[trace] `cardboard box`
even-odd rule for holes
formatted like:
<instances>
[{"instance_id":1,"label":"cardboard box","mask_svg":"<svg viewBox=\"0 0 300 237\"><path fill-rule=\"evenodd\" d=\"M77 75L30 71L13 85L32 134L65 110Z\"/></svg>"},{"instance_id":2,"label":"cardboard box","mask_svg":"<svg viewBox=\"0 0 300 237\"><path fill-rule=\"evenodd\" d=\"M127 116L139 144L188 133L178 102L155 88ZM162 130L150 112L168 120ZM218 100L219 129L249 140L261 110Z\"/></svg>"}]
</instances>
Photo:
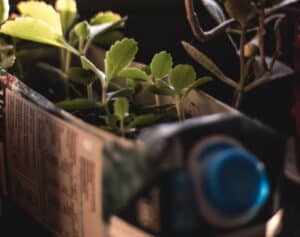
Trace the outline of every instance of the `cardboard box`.
<instances>
[{"instance_id":1,"label":"cardboard box","mask_svg":"<svg viewBox=\"0 0 300 237\"><path fill-rule=\"evenodd\" d=\"M3 109L5 117L5 132L1 131L2 137L5 133L4 140L6 153L0 164L2 181L4 176L3 167L7 167L6 174L9 179L8 194L4 188L2 192L13 204L22 209L40 223L47 227L56 237L96 237L109 233L113 236L125 235L124 231L139 236L147 236L146 234L116 217L112 218L109 228L102 219L102 193L103 189L102 184L104 160L103 153L104 148L109 149L112 143L116 143L122 147L135 150L142 153L142 148L132 141L118 137L89 125L66 112L59 109L53 104L12 76L8 74L1 78L5 104ZM235 112L204 93L192 92L185 102L185 107L192 116L198 116L218 112ZM125 153L123 159L127 158Z\"/></svg>"}]
</instances>

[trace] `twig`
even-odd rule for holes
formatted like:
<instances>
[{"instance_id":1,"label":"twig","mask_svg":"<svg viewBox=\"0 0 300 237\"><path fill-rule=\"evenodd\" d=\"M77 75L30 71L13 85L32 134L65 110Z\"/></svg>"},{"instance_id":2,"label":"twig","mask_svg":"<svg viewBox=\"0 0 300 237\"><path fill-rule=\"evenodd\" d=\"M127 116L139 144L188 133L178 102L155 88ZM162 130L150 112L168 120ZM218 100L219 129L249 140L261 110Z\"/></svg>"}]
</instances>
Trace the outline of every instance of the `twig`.
<instances>
[{"instance_id":1,"label":"twig","mask_svg":"<svg viewBox=\"0 0 300 237\"><path fill-rule=\"evenodd\" d=\"M195 11L194 6L193 0L185 0L185 7L188 21L191 27L193 33L196 38L202 42L208 41L217 35L221 33L224 33L226 29L234 23L237 22L233 19L229 19L208 31L204 31L201 26L199 20Z\"/></svg>"},{"instance_id":2,"label":"twig","mask_svg":"<svg viewBox=\"0 0 300 237\"><path fill-rule=\"evenodd\" d=\"M245 75L245 62L244 51L244 47L246 40L246 30L244 27L242 30L242 33L240 37L240 76L239 87L237 91L236 92L236 96L234 100L234 106L237 110L238 109L241 103L243 94L244 93Z\"/></svg>"}]
</instances>

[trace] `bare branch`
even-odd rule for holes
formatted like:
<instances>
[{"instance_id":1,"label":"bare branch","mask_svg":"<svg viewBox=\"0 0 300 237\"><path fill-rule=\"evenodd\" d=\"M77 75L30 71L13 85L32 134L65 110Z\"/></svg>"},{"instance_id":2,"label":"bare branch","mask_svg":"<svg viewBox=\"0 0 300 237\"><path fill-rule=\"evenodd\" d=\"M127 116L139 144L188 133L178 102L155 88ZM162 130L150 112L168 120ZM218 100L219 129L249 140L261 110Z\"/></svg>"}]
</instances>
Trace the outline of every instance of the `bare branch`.
<instances>
[{"instance_id":1,"label":"bare branch","mask_svg":"<svg viewBox=\"0 0 300 237\"><path fill-rule=\"evenodd\" d=\"M199 41L204 42L209 40L221 33L225 33L226 29L236 22L234 19L229 19L220 24L214 28L208 31L204 31L201 26L197 15L195 11L194 6L193 0L185 0L185 6L187 18L190 25L193 33L194 35Z\"/></svg>"}]
</instances>

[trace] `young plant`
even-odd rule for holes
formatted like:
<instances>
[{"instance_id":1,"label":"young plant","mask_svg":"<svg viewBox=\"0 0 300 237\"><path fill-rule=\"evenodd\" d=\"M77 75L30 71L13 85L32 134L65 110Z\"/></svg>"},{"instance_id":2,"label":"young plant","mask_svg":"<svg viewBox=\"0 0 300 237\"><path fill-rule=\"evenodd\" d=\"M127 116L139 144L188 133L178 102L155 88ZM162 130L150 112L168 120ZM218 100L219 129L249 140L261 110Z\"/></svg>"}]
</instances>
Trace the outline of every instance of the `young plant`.
<instances>
[{"instance_id":1,"label":"young plant","mask_svg":"<svg viewBox=\"0 0 300 237\"><path fill-rule=\"evenodd\" d=\"M129 104L126 98L117 98L114 103L114 114L118 120L120 124L119 126L120 130L120 131L123 137L125 134L125 125L124 127L125 120L129 115Z\"/></svg>"},{"instance_id":2,"label":"young plant","mask_svg":"<svg viewBox=\"0 0 300 237\"><path fill-rule=\"evenodd\" d=\"M60 53L61 69L51 65L44 65L45 68L54 72L63 77L66 86L66 97L69 97L69 86L70 77L78 83L82 84L87 87L88 99L93 100L92 86L96 78L100 79L103 84L105 75L86 57L86 52L97 35L102 34L110 30L121 27L124 21L121 17L116 14L112 17L106 17L107 15L111 16L111 13L98 13L90 22L84 21L79 23L73 27L77 14L76 0L58 0L56 3L56 9L44 2L34 1L20 2L17 6L21 16L6 22L1 28L1 33L17 38L55 46L61 48ZM77 56L81 61L82 70L70 68L71 60L71 54ZM92 71L95 75L94 81L89 77L85 82L80 76L86 74L91 75L86 71ZM80 75L74 76L76 71ZM100 17L102 20L98 20Z\"/></svg>"},{"instance_id":3,"label":"young plant","mask_svg":"<svg viewBox=\"0 0 300 237\"><path fill-rule=\"evenodd\" d=\"M300 1L298 0L280 0L276 1L258 0L241 1L235 0L226 0L222 1L224 7L226 11L231 18L227 19L223 10L215 0L200 0L218 24L219 25L206 32L202 28L194 8L193 0L185 0L185 6L188 20L194 35L199 41L204 42L211 40L220 34L227 34L227 35L235 49L240 62L240 77L237 82L229 77L210 59L204 54L187 42L182 42L184 48L191 57L219 79L234 89L233 107L239 108L244 94L262 85L277 79L285 77L293 73L292 69L277 60L282 53L281 44L281 24L286 16L282 10L288 5ZM274 32L275 36L274 40L275 44L275 50L272 57L267 57L265 51L265 44L266 26L273 23ZM240 38L238 47L230 34L237 34ZM247 36L255 33L255 36L252 40L248 41Z\"/></svg>"},{"instance_id":4,"label":"young plant","mask_svg":"<svg viewBox=\"0 0 300 237\"><path fill-rule=\"evenodd\" d=\"M155 84L157 81L162 79L167 76L171 69L173 65L173 60L171 55L165 51L162 51L162 52L155 54L150 64L151 76L151 80L152 84ZM158 107L160 106L159 96L157 95L155 95L155 100L157 108Z\"/></svg>"},{"instance_id":5,"label":"young plant","mask_svg":"<svg viewBox=\"0 0 300 237\"><path fill-rule=\"evenodd\" d=\"M183 107L183 99L188 95L191 90L200 86L213 79L209 77L202 77L197 80L195 69L190 65L185 65L181 64L174 67L171 71L168 76L168 81L162 80L163 79L157 80L156 84L150 86L145 89L145 92L152 93L158 95L163 95L170 96L174 98L178 119L181 121L185 119L185 113Z\"/></svg>"},{"instance_id":6,"label":"young plant","mask_svg":"<svg viewBox=\"0 0 300 237\"><path fill-rule=\"evenodd\" d=\"M141 115L136 115L132 113L130 113L130 105L128 101L125 97L120 97L116 98L113 104L114 112L114 123L118 123L119 133L124 137L126 132L134 132L137 127L146 125L151 124L158 120L160 117L157 115L150 113L145 114Z\"/></svg>"}]
</instances>

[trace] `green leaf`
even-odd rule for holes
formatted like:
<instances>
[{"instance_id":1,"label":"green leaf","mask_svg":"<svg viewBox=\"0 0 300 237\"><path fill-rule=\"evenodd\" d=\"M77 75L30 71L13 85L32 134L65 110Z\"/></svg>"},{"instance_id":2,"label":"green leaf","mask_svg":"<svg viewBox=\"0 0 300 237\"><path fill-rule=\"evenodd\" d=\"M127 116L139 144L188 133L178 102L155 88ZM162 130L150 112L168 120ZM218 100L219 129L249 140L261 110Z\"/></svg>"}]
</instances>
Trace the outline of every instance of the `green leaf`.
<instances>
[{"instance_id":1,"label":"green leaf","mask_svg":"<svg viewBox=\"0 0 300 237\"><path fill-rule=\"evenodd\" d=\"M5 57L5 58L1 60L0 64L0 68L3 69L7 69L13 66L15 62L16 58L15 55L10 55L12 56Z\"/></svg>"},{"instance_id":2,"label":"green leaf","mask_svg":"<svg viewBox=\"0 0 300 237\"><path fill-rule=\"evenodd\" d=\"M227 84L234 88L238 88L238 86L236 82L226 76L216 64L204 54L190 44L184 41L183 40L182 44L187 53L197 62L202 66L213 74L218 78L223 81Z\"/></svg>"},{"instance_id":3,"label":"green leaf","mask_svg":"<svg viewBox=\"0 0 300 237\"><path fill-rule=\"evenodd\" d=\"M90 22L93 25L99 25L105 23L117 22L121 20L122 18L119 14L109 11L105 12L100 12L91 19ZM117 26L119 27L123 27L124 25L123 21L122 23Z\"/></svg>"},{"instance_id":4,"label":"green leaf","mask_svg":"<svg viewBox=\"0 0 300 237\"><path fill-rule=\"evenodd\" d=\"M186 95L193 89L197 88L205 84L213 79L213 78L206 76L207 77L202 77L198 79L192 84L191 84L186 93Z\"/></svg>"},{"instance_id":5,"label":"green leaf","mask_svg":"<svg viewBox=\"0 0 300 237\"><path fill-rule=\"evenodd\" d=\"M132 62L138 50L137 43L135 40L126 38L121 41L117 41L110 49L106 54L105 63L105 70L107 78L108 81L115 77L126 67Z\"/></svg>"},{"instance_id":6,"label":"green leaf","mask_svg":"<svg viewBox=\"0 0 300 237\"><path fill-rule=\"evenodd\" d=\"M50 73L64 80L65 80L66 76L66 75L61 69L47 63L40 62L36 64L37 67L44 70L48 73Z\"/></svg>"},{"instance_id":7,"label":"green leaf","mask_svg":"<svg viewBox=\"0 0 300 237\"><path fill-rule=\"evenodd\" d=\"M73 67L71 68L70 68L67 74L68 74L69 78L71 78L71 80L82 85L86 86L90 84L95 81L95 75L93 71L84 69L80 67Z\"/></svg>"},{"instance_id":8,"label":"green leaf","mask_svg":"<svg viewBox=\"0 0 300 237\"><path fill-rule=\"evenodd\" d=\"M82 21L75 25L74 30L78 38L79 38L83 41L87 40L90 37L91 31L89 23L86 21Z\"/></svg>"},{"instance_id":9,"label":"green leaf","mask_svg":"<svg viewBox=\"0 0 300 237\"><path fill-rule=\"evenodd\" d=\"M191 65L177 65L170 73L169 78L169 82L175 89L177 94L180 94L182 90L187 88L193 84L196 79L196 73L194 69Z\"/></svg>"},{"instance_id":10,"label":"green leaf","mask_svg":"<svg viewBox=\"0 0 300 237\"><path fill-rule=\"evenodd\" d=\"M89 109L98 108L98 106L90 100L85 98L76 98L78 99L68 100L62 101L56 104L59 107L65 110L69 111L80 110Z\"/></svg>"},{"instance_id":11,"label":"green leaf","mask_svg":"<svg viewBox=\"0 0 300 237\"><path fill-rule=\"evenodd\" d=\"M57 33L58 35L62 35L62 28L59 15L52 6L41 1L23 1L18 4L17 7L20 12L23 16L29 16L35 19L40 20L46 23L49 27L53 28L53 31Z\"/></svg>"},{"instance_id":12,"label":"green leaf","mask_svg":"<svg viewBox=\"0 0 300 237\"><path fill-rule=\"evenodd\" d=\"M126 19L121 19L120 21L116 22L112 22L104 23L100 25L90 25L90 33L87 44L86 48L91 44L95 37L103 34L109 30L113 29L115 26L121 22L122 22Z\"/></svg>"},{"instance_id":13,"label":"green leaf","mask_svg":"<svg viewBox=\"0 0 300 237\"><path fill-rule=\"evenodd\" d=\"M132 96L134 92L133 89L129 88L122 88L113 92L108 93L107 96L108 97L107 100L109 101L113 99L113 98L120 97L130 97Z\"/></svg>"},{"instance_id":14,"label":"green leaf","mask_svg":"<svg viewBox=\"0 0 300 237\"><path fill-rule=\"evenodd\" d=\"M129 104L126 98L121 98L123 97L116 99L113 105L114 107L114 114L121 120L122 120L129 115Z\"/></svg>"},{"instance_id":15,"label":"green leaf","mask_svg":"<svg viewBox=\"0 0 300 237\"><path fill-rule=\"evenodd\" d=\"M155 54L151 62L150 66L152 75L156 78L162 78L166 76L168 74L171 69L173 64L173 60L171 55L165 51L162 51L161 53Z\"/></svg>"},{"instance_id":16,"label":"green leaf","mask_svg":"<svg viewBox=\"0 0 300 237\"><path fill-rule=\"evenodd\" d=\"M215 0L201 0L201 1L203 5L207 10L211 16L212 16L217 23L221 23L226 20L226 17L222 9L219 5Z\"/></svg>"},{"instance_id":17,"label":"green leaf","mask_svg":"<svg viewBox=\"0 0 300 237\"><path fill-rule=\"evenodd\" d=\"M126 68L122 70L118 75L119 77L133 79L137 80L141 80L145 81L148 80L148 75L143 71L137 68Z\"/></svg>"},{"instance_id":18,"label":"green leaf","mask_svg":"<svg viewBox=\"0 0 300 237\"><path fill-rule=\"evenodd\" d=\"M8 19L10 7L9 2L9 0L0 0L0 23L2 23Z\"/></svg>"},{"instance_id":19,"label":"green leaf","mask_svg":"<svg viewBox=\"0 0 300 237\"><path fill-rule=\"evenodd\" d=\"M100 34L96 35L94 39L93 38L93 43L102 47L108 47L110 46L118 40L120 40L124 38L124 34L119 31L110 31L106 32L102 33L104 34Z\"/></svg>"},{"instance_id":20,"label":"green leaf","mask_svg":"<svg viewBox=\"0 0 300 237\"><path fill-rule=\"evenodd\" d=\"M65 32L71 27L74 22L76 18L77 12L77 5L75 0L57 0L55 6L56 10L59 12L62 26L64 32Z\"/></svg>"},{"instance_id":21,"label":"green leaf","mask_svg":"<svg viewBox=\"0 0 300 237\"><path fill-rule=\"evenodd\" d=\"M63 41L62 35L58 33L51 27L43 21L29 17L21 17L14 20L10 20L3 24L0 31L2 33L10 36L40 43L47 44L51 45L65 48Z\"/></svg>"},{"instance_id":22,"label":"green leaf","mask_svg":"<svg viewBox=\"0 0 300 237\"><path fill-rule=\"evenodd\" d=\"M136 127L148 125L152 124L159 120L161 118L158 115L154 114L144 114L146 115L135 116L133 120L126 126L126 129L136 128Z\"/></svg>"}]
</instances>

